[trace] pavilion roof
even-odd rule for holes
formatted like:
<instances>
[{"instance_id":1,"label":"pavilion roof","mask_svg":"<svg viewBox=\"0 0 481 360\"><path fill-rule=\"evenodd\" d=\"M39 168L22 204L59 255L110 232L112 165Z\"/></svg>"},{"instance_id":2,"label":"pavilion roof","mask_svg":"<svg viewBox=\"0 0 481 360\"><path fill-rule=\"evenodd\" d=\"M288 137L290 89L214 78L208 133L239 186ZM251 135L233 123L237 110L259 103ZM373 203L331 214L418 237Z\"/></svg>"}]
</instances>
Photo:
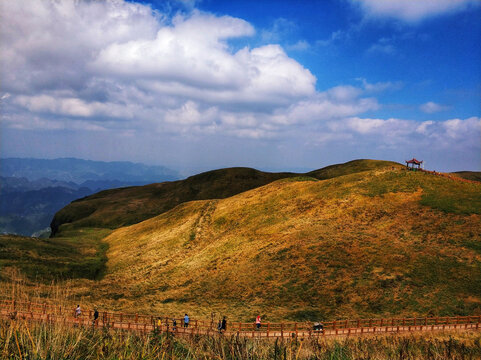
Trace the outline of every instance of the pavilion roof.
<instances>
[{"instance_id":1,"label":"pavilion roof","mask_svg":"<svg viewBox=\"0 0 481 360\"><path fill-rule=\"evenodd\" d=\"M420 161L414 158L405 162L408 164L410 164L410 163L418 165L422 164L423 161L422 160Z\"/></svg>"}]
</instances>

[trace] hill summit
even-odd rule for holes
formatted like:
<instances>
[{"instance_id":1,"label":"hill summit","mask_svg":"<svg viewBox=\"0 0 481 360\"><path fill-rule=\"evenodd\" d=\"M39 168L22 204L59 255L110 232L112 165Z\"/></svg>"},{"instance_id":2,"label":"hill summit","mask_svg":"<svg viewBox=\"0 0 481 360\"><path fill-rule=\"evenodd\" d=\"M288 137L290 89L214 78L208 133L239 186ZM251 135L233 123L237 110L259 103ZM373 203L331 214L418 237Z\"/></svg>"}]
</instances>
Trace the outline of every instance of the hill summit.
<instances>
[{"instance_id":1,"label":"hill summit","mask_svg":"<svg viewBox=\"0 0 481 360\"><path fill-rule=\"evenodd\" d=\"M195 175L183 180L159 183L144 186L132 187L103 191L73 202L58 212L51 222L52 233L53 237L63 228L68 229L86 227L117 228L121 226L134 224L153 217L171 209L182 203L195 200L220 199L229 197L251 189L259 187L280 179L302 176L312 177L316 179L327 179L343 175L381 168L401 168L400 164L388 161L372 160L355 160L344 164L333 165L328 167L303 174L285 172L281 173L271 173L243 167L214 170Z\"/></svg>"}]
</instances>

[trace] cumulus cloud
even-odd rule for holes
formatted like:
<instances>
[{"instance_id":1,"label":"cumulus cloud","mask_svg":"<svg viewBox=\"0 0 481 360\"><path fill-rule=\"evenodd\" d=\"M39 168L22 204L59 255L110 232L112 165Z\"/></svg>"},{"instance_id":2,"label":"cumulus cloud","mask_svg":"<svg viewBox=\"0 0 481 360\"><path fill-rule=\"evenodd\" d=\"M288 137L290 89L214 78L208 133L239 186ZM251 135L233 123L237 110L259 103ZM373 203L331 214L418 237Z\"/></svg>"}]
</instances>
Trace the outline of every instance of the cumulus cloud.
<instances>
[{"instance_id":1,"label":"cumulus cloud","mask_svg":"<svg viewBox=\"0 0 481 360\"><path fill-rule=\"evenodd\" d=\"M439 112L443 111L451 109L449 108L451 107L447 106L435 103L436 102L428 102L421 105L419 106L420 110L424 112L429 114L432 113Z\"/></svg>"},{"instance_id":2,"label":"cumulus cloud","mask_svg":"<svg viewBox=\"0 0 481 360\"><path fill-rule=\"evenodd\" d=\"M351 0L351 2L359 6L368 16L375 17L385 17L394 18L409 22L416 22L429 17L452 13L465 10L472 6L477 6L481 3L477 0L391 0L387 1L383 0Z\"/></svg>"},{"instance_id":3,"label":"cumulus cloud","mask_svg":"<svg viewBox=\"0 0 481 360\"><path fill-rule=\"evenodd\" d=\"M374 145L390 146L394 148L400 148L410 144L422 144L428 148L447 149L464 148L481 149L481 118L477 117L472 117L464 119L452 119L441 121L434 121L430 120L421 122L410 120L391 118L387 119L371 118L350 117L334 122L328 122L325 132L328 133L351 135L351 138L361 142L369 142Z\"/></svg>"},{"instance_id":4,"label":"cumulus cloud","mask_svg":"<svg viewBox=\"0 0 481 360\"><path fill-rule=\"evenodd\" d=\"M276 136L294 124L306 124L360 114L379 107L376 99L368 97L366 89L349 86L340 86L322 92L316 91L316 78L310 71L288 56L281 46L273 44L252 48L246 47L233 51L229 43L233 38L254 36L256 30L247 21L229 16L219 16L195 10L172 18L145 5L117 0L99 2L67 0L63 1L39 0L28 4L24 1L2 2L0 29L2 34L0 79L6 95L2 97L2 117L6 126L28 129L30 115L32 128L65 129L105 130L169 132L178 133L195 132L257 138ZM279 34L292 28L292 24L278 18L271 34ZM308 46L301 42L293 46L299 50Z\"/></svg>"},{"instance_id":5,"label":"cumulus cloud","mask_svg":"<svg viewBox=\"0 0 481 360\"><path fill-rule=\"evenodd\" d=\"M118 0L103 1L43 0L28 2L20 0L0 2L0 28L2 39L0 43L1 127L25 133L29 130L42 130L41 137L48 132L54 138L66 134L66 130L91 136L109 134L109 139L129 138L132 150L138 146L151 150L141 139L150 138L157 144L157 138L170 139L175 136L196 139L229 137L223 143L242 142L232 137L267 140L289 138L294 147L314 139L321 143L361 143L384 146L427 142L428 146L469 146L479 149L479 118L419 122L400 119L379 119L365 114L382 108L374 96L382 92L399 89L403 83L387 81L372 83L361 77L357 86L343 85L321 90L316 89L317 78L306 68L288 55L282 46L272 43L256 47L233 48L229 40L256 35L256 29L244 20L228 16L219 16L194 10L186 14L171 17L144 5ZM270 33L257 31L257 36L273 39L284 31L292 31L292 24L278 20ZM310 45L302 41L291 46L290 50L306 50ZM426 103L422 107L431 111L438 110L445 105ZM332 40L344 35L334 32ZM381 39L378 44L390 44ZM130 148L123 151L130 155Z\"/></svg>"}]
</instances>

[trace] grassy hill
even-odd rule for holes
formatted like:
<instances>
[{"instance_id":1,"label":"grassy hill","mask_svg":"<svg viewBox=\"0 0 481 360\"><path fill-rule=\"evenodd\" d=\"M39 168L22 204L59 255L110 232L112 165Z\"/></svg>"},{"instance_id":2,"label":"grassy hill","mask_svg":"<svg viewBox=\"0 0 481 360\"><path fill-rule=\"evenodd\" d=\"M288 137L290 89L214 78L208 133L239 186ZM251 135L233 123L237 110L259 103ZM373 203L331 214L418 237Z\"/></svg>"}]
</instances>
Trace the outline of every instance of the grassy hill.
<instances>
[{"instance_id":1,"label":"grassy hill","mask_svg":"<svg viewBox=\"0 0 481 360\"><path fill-rule=\"evenodd\" d=\"M279 179L303 175L321 179L326 179L347 174L379 168L392 167L399 168L400 164L388 161L368 160L356 160L347 163L331 166L305 174L283 173L270 173L248 168L232 168L215 170L199 174L180 181L167 182L136 187L132 187L103 191L76 201L65 207L56 214L51 224L52 234L56 235L64 229L71 229L89 227L117 228L122 226L134 224L158 215L173 208L182 203L194 200L219 199L226 198L240 193L272 182Z\"/></svg>"},{"instance_id":2,"label":"grassy hill","mask_svg":"<svg viewBox=\"0 0 481 360\"><path fill-rule=\"evenodd\" d=\"M350 169L335 166L300 176L289 174L265 185L241 192L239 176L245 176L246 169L230 169L202 174L195 181L198 196L208 196L214 184L218 189L215 198L181 202L179 198L172 198L170 211L162 200L168 195L153 196L156 185L103 192L72 204L76 206L85 202L86 208L96 201L101 205L89 214L61 227L57 237L30 246L42 247L35 256L48 258L49 248L64 238L73 249L70 255L67 246L59 256L69 264L81 263L83 254L104 255L101 269L87 276L72 272L73 277L94 279L103 274L102 280L77 279L72 297L105 308L173 314L188 312L195 317L209 318L211 313L226 314L232 319L250 320L259 312L267 320L306 320L398 315L444 315L481 313L481 184L460 182L426 173L405 171L402 166L391 163L361 172L355 170L359 162L345 163ZM104 217L104 225L118 226L116 230L95 228ZM252 170L251 178L266 181L262 173ZM16 266L14 256L10 250L2 252L10 254L9 267ZM18 254L34 257L26 245ZM57 266L54 257L40 265ZM236 191L236 195L228 196L229 191ZM322 176L331 178L319 181Z\"/></svg>"},{"instance_id":3,"label":"grassy hill","mask_svg":"<svg viewBox=\"0 0 481 360\"><path fill-rule=\"evenodd\" d=\"M374 170L323 181L305 177L283 179L229 198L184 203L163 214L135 225L120 228L103 240L109 245L106 275L99 286L93 289L91 300L100 299L110 307L177 313L187 311L206 317L213 311L248 320L256 313L264 314L270 320L289 319L293 320L388 315L434 314L439 315L480 313L481 309L481 185L458 182L428 174L396 170Z\"/></svg>"},{"instance_id":4,"label":"grassy hill","mask_svg":"<svg viewBox=\"0 0 481 360\"><path fill-rule=\"evenodd\" d=\"M481 182L481 172L467 171L459 171L461 172L456 172L452 173L452 174L463 178L468 180Z\"/></svg>"}]
</instances>

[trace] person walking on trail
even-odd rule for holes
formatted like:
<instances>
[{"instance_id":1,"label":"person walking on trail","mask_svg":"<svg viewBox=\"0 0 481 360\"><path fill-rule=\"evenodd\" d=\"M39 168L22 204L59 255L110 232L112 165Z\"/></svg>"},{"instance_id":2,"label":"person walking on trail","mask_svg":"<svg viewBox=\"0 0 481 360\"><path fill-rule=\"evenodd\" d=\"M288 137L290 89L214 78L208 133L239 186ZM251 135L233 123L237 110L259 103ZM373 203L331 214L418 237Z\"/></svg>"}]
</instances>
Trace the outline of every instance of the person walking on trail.
<instances>
[{"instance_id":1,"label":"person walking on trail","mask_svg":"<svg viewBox=\"0 0 481 360\"><path fill-rule=\"evenodd\" d=\"M220 319L218 322L217 328L219 333L222 333L222 322Z\"/></svg>"},{"instance_id":2,"label":"person walking on trail","mask_svg":"<svg viewBox=\"0 0 481 360\"><path fill-rule=\"evenodd\" d=\"M221 332L225 332L226 330L226 326L227 320L226 322L226 317L224 316L222 321L221 324Z\"/></svg>"},{"instance_id":3,"label":"person walking on trail","mask_svg":"<svg viewBox=\"0 0 481 360\"><path fill-rule=\"evenodd\" d=\"M172 329L175 333L177 325L176 319L172 319L172 323L173 325Z\"/></svg>"},{"instance_id":4,"label":"person walking on trail","mask_svg":"<svg viewBox=\"0 0 481 360\"><path fill-rule=\"evenodd\" d=\"M99 313L97 309L95 307L94 312L93 325L96 325L99 317Z\"/></svg>"},{"instance_id":5,"label":"person walking on trail","mask_svg":"<svg viewBox=\"0 0 481 360\"><path fill-rule=\"evenodd\" d=\"M78 318L81 314L81 309L79 304L78 304L75 310L75 317Z\"/></svg>"},{"instance_id":6,"label":"person walking on trail","mask_svg":"<svg viewBox=\"0 0 481 360\"><path fill-rule=\"evenodd\" d=\"M187 328L189 325L190 320L188 314L187 316L187 312L184 317L184 328Z\"/></svg>"},{"instance_id":7,"label":"person walking on trail","mask_svg":"<svg viewBox=\"0 0 481 360\"><path fill-rule=\"evenodd\" d=\"M261 325L261 318L259 314L256 318L255 324L256 322L256 328L259 329L260 329Z\"/></svg>"}]
</instances>

